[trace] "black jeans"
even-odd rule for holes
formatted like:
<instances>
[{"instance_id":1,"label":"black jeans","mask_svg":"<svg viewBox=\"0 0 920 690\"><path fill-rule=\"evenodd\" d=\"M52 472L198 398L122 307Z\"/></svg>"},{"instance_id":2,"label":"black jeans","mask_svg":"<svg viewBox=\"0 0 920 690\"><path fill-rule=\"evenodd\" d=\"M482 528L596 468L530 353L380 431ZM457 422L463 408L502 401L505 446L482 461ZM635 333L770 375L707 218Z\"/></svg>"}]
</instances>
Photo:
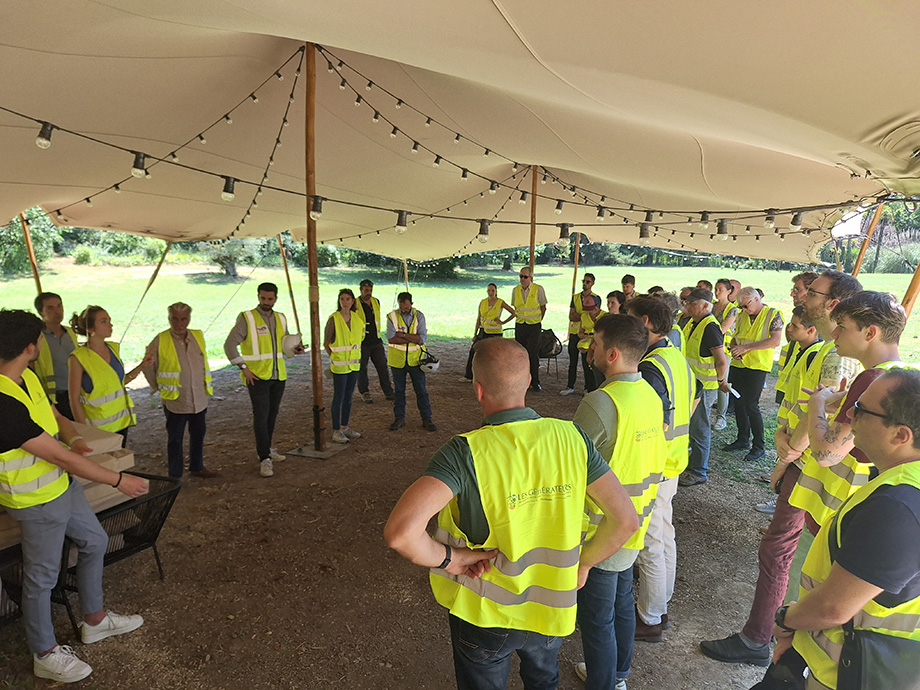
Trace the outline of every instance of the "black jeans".
<instances>
[{"instance_id":1,"label":"black jeans","mask_svg":"<svg viewBox=\"0 0 920 690\"><path fill-rule=\"evenodd\" d=\"M253 412L253 425L255 437L257 454L260 461L270 457L270 449L276 420L285 388L285 381L273 380L256 380L253 385L247 387L251 400Z\"/></svg>"},{"instance_id":2,"label":"black jeans","mask_svg":"<svg viewBox=\"0 0 920 690\"><path fill-rule=\"evenodd\" d=\"M735 413L738 430L737 441L746 444L753 435L752 448L761 450L765 448L763 419L759 405L768 371L758 370L731 366L729 374L729 381L740 396L735 402Z\"/></svg>"},{"instance_id":3,"label":"black jeans","mask_svg":"<svg viewBox=\"0 0 920 690\"><path fill-rule=\"evenodd\" d=\"M358 373L357 386L359 393L367 393L369 389L368 368L368 359L372 362L377 372L381 388L386 397L392 397L394 393L390 379L385 346L379 338L369 343L367 339L362 341L361 352L360 369Z\"/></svg>"},{"instance_id":4,"label":"black jeans","mask_svg":"<svg viewBox=\"0 0 920 690\"><path fill-rule=\"evenodd\" d=\"M515 340L525 348L529 354L531 381L531 386L535 386L539 385L539 372L540 368L539 357L540 336L542 331L542 323L533 324L515 323Z\"/></svg>"},{"instance_id":5,"label":"black jeans","mask_svg":"<svg viewBox=\"0 0 920 690\"><path fill-rule=\"evenodd\" d=\"M196 414L174 414L164 407L168 439L167 443L168 473L170 478L181 478L183 474L184 458L183 448L186 425L189 430L189 472L201 471L204 467L203 462L203 452L206 429L206 409Z\"/></svg>"},{"instance_id":6,"label":"black jeans","mask_svg":"<svg viewBox=\"0 0 920 690\"><path fill-rule=\"evenodd\" d=\"M469 379L473 379L472 366L473 359L475 352L475 346L479 341L487 338L502 337L502 333L487 333L480 329L470 349L465 371L465 378Z\"/></svg>"}]
</instances>

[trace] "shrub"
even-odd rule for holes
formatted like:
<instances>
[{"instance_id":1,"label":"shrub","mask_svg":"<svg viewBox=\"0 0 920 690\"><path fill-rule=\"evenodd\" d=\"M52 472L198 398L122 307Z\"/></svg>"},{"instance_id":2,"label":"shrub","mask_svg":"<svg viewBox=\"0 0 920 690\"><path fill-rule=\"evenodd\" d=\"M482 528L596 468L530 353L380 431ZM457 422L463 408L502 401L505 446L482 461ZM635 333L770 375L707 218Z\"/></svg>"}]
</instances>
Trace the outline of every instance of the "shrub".
<instances>
[{"instance_id":1,"label":"shrub","mask_svg":"<svg viewBox=\"0 0 920 690\"><path fill-rule=\"evenodd\" d=\"M92 248L85 246L77 246L72 254L75 264L80 265L91 265L94 261L94 254Z\"/></svg>"}]
</instances>

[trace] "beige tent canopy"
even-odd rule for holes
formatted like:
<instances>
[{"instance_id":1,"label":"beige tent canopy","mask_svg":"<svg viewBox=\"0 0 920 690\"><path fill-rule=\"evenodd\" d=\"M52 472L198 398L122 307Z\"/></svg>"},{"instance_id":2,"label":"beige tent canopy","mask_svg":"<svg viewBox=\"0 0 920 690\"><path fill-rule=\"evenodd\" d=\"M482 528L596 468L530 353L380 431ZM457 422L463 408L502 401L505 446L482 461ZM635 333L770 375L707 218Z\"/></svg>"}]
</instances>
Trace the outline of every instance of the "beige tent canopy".
<instances>
[{"instance_id":1,"label":"beige tent canopy","mask_svg":"<svg viewBox=\"0 0 920 690\"><path fill-rule=\"evenodd\" d=\"M913 69L920 61L915 33L920 5L882 0L844 3L630 2L536 3L512 0L453 3L187 0L46 0L7 0L0 13L0 218L34 205L61 212L62 222L179 240L273 235L287 229L304 238L304 74L297 75L304 40L320 44L316 96L316 194L325 198L318 240L414 260L527 244L533 167L537 166L537 242L558 238L558 223L570 223L594 241L635 243L647 217L650 245L810 261L842 211L887 192L918 193L920 126ZM134 152L145 153L149 179L133 177ZM53 125L49 149L35 147L41 121ZM488 245L476 243L481 219L490 220ZM806 210L802 233L789 228L798 209ZM227 176L235 179L233 201L221 200ZM399 210L407 211L408 231L396 232ZM709 238L721 228L732 240L720 246ZM770 208L778 209L773 230L763 224ZM701 211L711 211L709 229L698 226Z\"/></svg>"}]
</instances>

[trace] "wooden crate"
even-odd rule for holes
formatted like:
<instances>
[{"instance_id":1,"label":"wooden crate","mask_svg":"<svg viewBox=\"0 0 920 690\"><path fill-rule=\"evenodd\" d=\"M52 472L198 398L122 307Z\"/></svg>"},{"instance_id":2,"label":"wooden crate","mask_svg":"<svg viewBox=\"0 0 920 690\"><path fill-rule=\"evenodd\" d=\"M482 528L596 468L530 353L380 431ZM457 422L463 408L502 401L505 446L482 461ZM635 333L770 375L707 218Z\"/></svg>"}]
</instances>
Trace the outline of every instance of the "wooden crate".
<instances>
[{"instance_id":1,"label":"wooden crate","mask_svg":"<svg viewBox=\"0 0 920 690\"><path fill-rule=\"evenodd\" d=\"M121 449L124 442L124 437L119 434L106 431L87 425L74 422L73 424L78 434L83 436L85 442L92 450L94 455L113 452Z\"/></svg>"}]
</instances>

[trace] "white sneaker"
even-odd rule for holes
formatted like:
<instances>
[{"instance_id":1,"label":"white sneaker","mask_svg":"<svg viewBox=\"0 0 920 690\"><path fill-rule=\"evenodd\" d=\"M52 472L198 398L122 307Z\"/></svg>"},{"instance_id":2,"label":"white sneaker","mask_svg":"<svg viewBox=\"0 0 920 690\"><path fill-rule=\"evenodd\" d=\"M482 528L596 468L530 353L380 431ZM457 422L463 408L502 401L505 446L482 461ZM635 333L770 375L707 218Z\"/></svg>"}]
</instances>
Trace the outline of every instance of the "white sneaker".
<instances>
[{"instance_id":1,"label":"white sneaker","mask_svg":"<svg viewBox=\"0 0 920 690\"><path fill-rule=\"evenodd\" d=\"M767 514L771 514L775 513L777 499L778 498L774 497L763 503L759 503L755 505L755 510L759 512Z\"/></svg>"},{"instance_id":2,"label":"white sneaker","mask_svg":"<svg viewBox=\"0 0 920 690\"><path fill-rule=\"evenodd\" d=\"M80 623L81 639L84 644L91 644L115 635L119 635L134 631L143 625L144 621L140 615L122 615L108 610L105 617L98 625L92 626L85 622Z\"/></svg>"},{"instance_id":3,"label":"white sneaker","mask_svg":"<svg viewBox=\"0 0 920 690\"><path fill-rule=\"evenodd\" d=\"M342 430L345 436L349 439L354 439L361 438L362 434L353 429L349 427L342 427Z\"/></svg>"},{"instance_id":4,"label":"white sneaker","mask_svg":"<svg viewBox=\"0 0 920 690\"><path fill-rule=\"evenodd\" d=\"M79 659L71 647L58 645L48 654L42 658L33 653L33 674L38 677L65 683L77 682L86 678L92 673L92 668L86 663Z\"/></svg>"},{"instance_id":5,"label":"white sneaker","mask_svg":"<svg viewBox=\"0 0 920 690\"><path fill-rule=\"evenodd\" d=\"M712 424L712 428L717 431L724 430L727 426L727 422L724 417L718 416Z\"/></svg>"},{"instance_id":6,"label":"white sneaker","mask_svg":"<svg viewBox=\"0 0 920 690\"><path fill-rule=\"evenodd\" d=\"M560 391L559 395L563 396L567 396L572 394L576 391L572 388L567 388L561 391Z\"/></svg>"},{"instance_id":7,"label":"white sneaker","mask_svg":"<svg viewBox=\"0 0 920 690\"><path fill-rule=\"evenodd\" d=\"M280 462L285 460L286 456L277 452L276 449L272 447L270 450L270 458L274 461Z\"/></svg>"},{"instance_id":8,"label":"white sneaker","mask_svg":"<svg viewBox=\"0 0 920 690\"><path fill-rule=\"evenodd\" d=\"M260 475L263 477L273 477L273 463L271 458L266 458L261 461L260 466Z\"/></svg>"},{"instance_id":9,"label":"white sneaker","mask_svg":"<svg viewBox=\"0 0 920 690\"><path fill-rule=\"evenodd\" d=\"M340 429L341 430L334 430L332 436L331 440L336 443L348 443L349 439L344 432Z\"/></svg>"}]
</instances>

